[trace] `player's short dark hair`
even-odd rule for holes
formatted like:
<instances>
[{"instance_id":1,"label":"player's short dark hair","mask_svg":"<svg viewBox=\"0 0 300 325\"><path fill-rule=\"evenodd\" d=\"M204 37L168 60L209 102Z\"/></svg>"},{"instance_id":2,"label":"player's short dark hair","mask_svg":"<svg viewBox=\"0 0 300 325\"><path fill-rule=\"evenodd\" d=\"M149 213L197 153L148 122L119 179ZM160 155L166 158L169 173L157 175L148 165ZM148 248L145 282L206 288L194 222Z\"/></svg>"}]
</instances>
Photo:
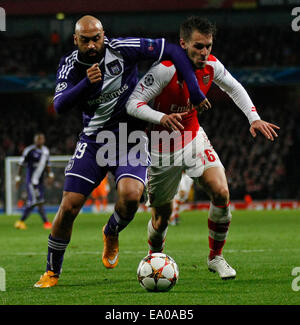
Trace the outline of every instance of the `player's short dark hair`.
<instances>
[{"instance_id":1,"label":"player's short dark hair","mask_svg":"<svg viewBox=\"0 0 300 325\"><path fill-rule=\"evenodd\" d=\"M180 38L185 39L183 40L188 41L195 30L205 35L212 35L214 39L216 32L216 28L215 24L208 20L208 19L195 16L190 16L192 17L188 17L185 21L183 21L180 27Z\"/></svg>"},{"instance_id":2,"label":"player's short dark hair","mask_svg":"<svg viewBox=\"0 0 300 325\"><path fill-rule=\"evenodd\" d=\"M44 136L46 135L42 132L36 132L34 135L34 137L40 136Z\"/></svg>"},{"instance_id":3,"label":"player's short dark hair","mask_svg":"<svg viewBox=\"0 0 300 325\"><path fill-rule=\"evenodd\" d=\"M45 137L45 134L42 132L37 132L35 133L33 139L34 137L34 142L35 140L35 139L41 136Z\"/></svg>"}]
</instances>

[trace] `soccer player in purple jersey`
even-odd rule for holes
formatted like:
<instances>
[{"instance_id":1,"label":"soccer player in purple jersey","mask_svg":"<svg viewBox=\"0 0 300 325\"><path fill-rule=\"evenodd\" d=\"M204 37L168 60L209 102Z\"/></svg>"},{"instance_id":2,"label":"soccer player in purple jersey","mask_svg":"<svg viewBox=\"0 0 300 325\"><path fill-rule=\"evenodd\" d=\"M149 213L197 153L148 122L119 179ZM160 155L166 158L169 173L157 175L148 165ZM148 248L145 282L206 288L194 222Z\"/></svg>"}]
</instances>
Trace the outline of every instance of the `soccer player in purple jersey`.
<instances>
[{"instance_id":1,"label":"soccer player in purple jersey","mask_svg":"<svg viewBox=\"0 0 300 325\"><path fill-rule=\"evenodd\" d=\"M68 164L65 171L65 181L62 201L54 220L52 230L48 240L48 253L46 271L35 285L40 288L51 287L57 284L63 261L64 254L71 237L73 222L93 189L97 187L109 171L115 176L118 197L114 211L102 231L104 245L102 257L102 261L106 268L113 268L118 264L119 251L118 234L131 222L137 210L144 189L149 158L146 141L143 151L139 156L129 158L129 151L132 146L125 138L125 147L118 139L116 143L111 142L118 150L114 160L104 165L99 165L98 153L104 146L104 142L99 139L109 131L119 139L122 131L120 126L126 125L128 133L138 129L143 130L145 126L141 121L127 115L125 103L135 87L138 80L137 67L137 62L143 59L147 59L156 62L167 58L172 60L187 83L190 94L191 102L200 109L210 109L210 104L201 91L199 87L190 62L187 58L185 53L179 46L167 43L164 39L126 38L118 38L110 39L105 36L101 22L93 16L84 16L75 24L74 43L78 48L61 59L57 74L56 90L54 97L54 107L58 113L70 113L71 108L76 108L82 111L83 121L83 130L80 135L75 152Z\"/></svg>"},{"instance_id":2,"label":"soccer player in purple jersey","mask_svg":"<svg viewBox=\"0 0 300 325\"><path fill-rule=\"evenodd\" d=\"M22 170L26 164L26 183L27 199L26 206L23 212L21 219L15 223L15 228L25 230L27 227L25 221L29 216L33 209L37 206L40 215L42 219L44 228L47 229L51 229L52 224L48 220L44 207L44 174L46 170L51 183L53 180L54 176L49 163L49 149L45 145L45 136L41 133L37 133L34 137L34 143L24 149L19 165L18 173L15 178L16 187L19 188L21 180Z\"/></svg>"}]
</instances>

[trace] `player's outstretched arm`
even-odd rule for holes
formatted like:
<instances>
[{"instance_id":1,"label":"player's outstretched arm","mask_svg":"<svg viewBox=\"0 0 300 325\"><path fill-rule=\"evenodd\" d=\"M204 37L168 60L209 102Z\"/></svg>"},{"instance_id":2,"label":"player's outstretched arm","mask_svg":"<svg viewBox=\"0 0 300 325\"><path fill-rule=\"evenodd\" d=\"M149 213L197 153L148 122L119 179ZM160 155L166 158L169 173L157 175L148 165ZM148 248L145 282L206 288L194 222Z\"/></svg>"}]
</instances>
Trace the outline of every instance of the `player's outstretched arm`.
<instances>
[{"instance_id":1,"label":"player's outstretched arm","mask_svg":"<svg viewBox=\"0 0 300 325\"><path fill-rule=\"evenodd\" d=\"M255 138L257 135L257 131L261 133L268 139L272 141L274 141L274 138L278 137L278 135L275 130L279 130L281 128L280 127L274 124L261 120L256 120L252 122L249 130L250 130L251 135Z\"/></svg>"},{"instance_id":2,"label":"player's outstretched arm","mask_svg":"<svg viewBox=\"0 0 300 325\"><path fill-rule=\"evenodd\" d=\"M89 86L91 84L87 76L86 78L82 79L79 83L74 86L70 85L64 90L56 93L54 97L54 108L57 113L60 114L67 112L70 109L72 109L78 100Z\"/></svg>"},{"instance_id":3,"label":"player's outstretched arm","mask_svg":"<svg viewBox=\"0 0 300 325\"><path fill-rule=\"evenodd\" d=\"M189 92L190 96L190 100L193 105L197 106L202 105L206 109L210 108L210 104L206 97L200 89L196 76L191 63L186 54L184 50L178 45L166 42L164 52L162 59L167 59L171 60L174 64L176 68L183 77L186 82Z\"/></svg>"},{"instance_id":4,"label":"player's outstretched arm","mask_svg":"<svg viewBox=\"0 0 300 325\"><path fill-rule=\"evenodd\" d=\"M128 114L135 117L154 124L159 124L169 131L181 131L185 128L181 125L182 117L188 114L189 112L165 114L165 113L156 110L149 106L148 103L158 96L173 77L175 70L173 67L165 65L161 63L154 66L147 72L145 76L141 78L128 100L126 104L126 109ZM145 82L151 75L151 82Z\"/></svg>"}]
</instances>

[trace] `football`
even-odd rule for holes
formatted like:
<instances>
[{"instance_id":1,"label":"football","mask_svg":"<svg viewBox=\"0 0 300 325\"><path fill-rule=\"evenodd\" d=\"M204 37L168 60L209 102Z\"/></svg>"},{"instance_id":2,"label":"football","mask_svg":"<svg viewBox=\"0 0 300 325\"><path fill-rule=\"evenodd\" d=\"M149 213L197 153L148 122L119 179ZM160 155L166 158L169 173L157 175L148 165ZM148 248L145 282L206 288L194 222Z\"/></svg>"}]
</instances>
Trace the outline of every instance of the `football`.
<instances>
[{"instance_id":1,"label":"football","mask_svg":"<svg viewBox=\"0 0 300 325\"><path fill-rule=\"evenodd\" d=\"M163 253L154 253L148 255L141 260L137 269L137 277L139 282L142 287L148 291L168 291L175 286L178 281L179 275L179 269L174 259L171 257Z\"/></svg>"}]
</instances>

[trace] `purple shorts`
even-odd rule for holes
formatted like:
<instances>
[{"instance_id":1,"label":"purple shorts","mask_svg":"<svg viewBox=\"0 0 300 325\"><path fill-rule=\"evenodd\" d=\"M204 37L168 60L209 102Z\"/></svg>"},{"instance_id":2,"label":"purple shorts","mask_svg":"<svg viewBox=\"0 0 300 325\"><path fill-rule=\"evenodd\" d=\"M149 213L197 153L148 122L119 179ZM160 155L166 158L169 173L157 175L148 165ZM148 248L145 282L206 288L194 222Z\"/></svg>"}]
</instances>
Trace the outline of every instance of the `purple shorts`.
<instances>
[{"instance_id":1,"label":"purple shorts","mask_svg":"<svg viewBox=\"0 0 300 325\"><path fill-rule=\"evenodd\" d=\"M127 177L136 179L140 181L145 185L147 177L147 168L150 162L148 150L148 139L147 141L147 145L138 147L142 150L131 150L132 146L127 148L124 145L120 150L118 143L114 146L110 147L106 144L97 143L95 139L83 135L78 142L74 154L68 163L65 169L65 176L64 191L80 193L87 196L98 186L105 177L109 170L115 178L116 185L121 178Z\"/></svg>"}]
</instances>

